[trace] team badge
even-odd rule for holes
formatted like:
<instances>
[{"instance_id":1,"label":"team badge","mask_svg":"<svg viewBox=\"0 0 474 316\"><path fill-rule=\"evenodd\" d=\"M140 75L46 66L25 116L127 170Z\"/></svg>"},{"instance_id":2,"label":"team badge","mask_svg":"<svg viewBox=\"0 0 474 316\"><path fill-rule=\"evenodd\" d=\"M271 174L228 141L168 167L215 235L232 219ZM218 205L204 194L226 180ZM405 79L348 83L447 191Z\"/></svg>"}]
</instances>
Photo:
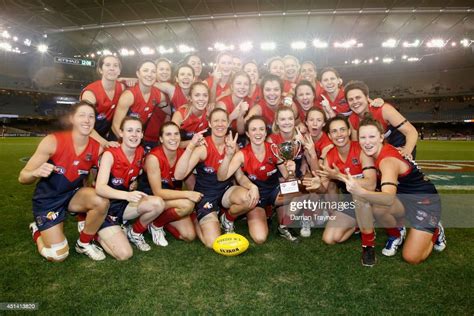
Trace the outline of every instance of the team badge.
<instances>
[{"instance_id":1,"label":"team badge","mask_svg":"<svg viewBox=\"0 0 474 316\"><path fill-rule=\"evenodd\" d=\"M65 174L66 170L64 167L60 166L55 166L54 168L54 172L58 174Z\"/></svg>"},{"instance_id":2,"label":"team badge","mask_svg":"<svg viewBox=\"0 0 474 316\"><path fill-rule=\"evenodd\" d=\"M204 206L203 207L203 208L208 209L212 209L213 208L213 204L209 202L206 202Z\"/></svg>"},{"instance_id":3,"label":"team badge","mask_svg":"<svg viewBox=\"0 0 474 316\"><path fill-rule=\"evenodd\" d=\"M55 220L58 216L58 212L53 212L51 211L47 213L46 218L51 221Z\"/></svg>"},{"instance_id":4,"label":"team badge","mask_svg":"<svg viewBox=\"0 0 474 316\"><path fill-rule=\"evenodd\" d=\"M85 160L89 162L92 160L92 154L91 153L87 153L85 157Z\"/></svg>"},{"instance_id":5,"label":"team badge","mask_svg":"<svg viewBox=\"0 0 474 316\"><path fill-rule=\"evenodd\" d=\"M352 158L352 164L355 165L359 165L360 164L358 158Z\"/></svg>"}]
</instances>

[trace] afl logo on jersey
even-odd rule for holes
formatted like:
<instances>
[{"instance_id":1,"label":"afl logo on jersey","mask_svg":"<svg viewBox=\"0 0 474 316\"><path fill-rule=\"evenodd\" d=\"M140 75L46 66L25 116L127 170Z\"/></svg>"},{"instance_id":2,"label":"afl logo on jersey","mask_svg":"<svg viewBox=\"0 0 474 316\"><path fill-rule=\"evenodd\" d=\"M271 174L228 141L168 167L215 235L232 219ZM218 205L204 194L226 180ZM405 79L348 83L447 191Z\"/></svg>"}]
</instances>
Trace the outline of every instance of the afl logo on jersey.
<instances>
[{"instance_id":1,"label":"afl logo on jersey","mask_svg":"<svg viewBox=\"0 0 474 316\"><path fill-rule=\"evenodd\" d=\"M148 106L144 108L145 113L146 112L150 110L150 108Z\"/></svg>"},{"instance_id":2,"label":"afl logo on jersey","mask_svg":"<svg viewBox=\"0 0 474 316\"><path fill-rule=\"evenodd\" d=\"M360 163L358 159L359 158L352 158L352 164L355 165L359 165Z\"/></svg>"},{"instance_id":3,"label":"afl logo on jersey","mask_svg":"<svg viewBox=\"0 0 474 316\"><path fill-rule=\"evenodd\" d=\"M106 118L106 114L104 113L99 113L96 118L98 120L104 120Z\"/></svg>"},{"instance_id":4,"label":"afl logo on jersey","mask_svg":"<svg viewBox=\"0 0 474 316\"><path fill-rule=\"evenodd\" d=\"M54 172L58 174L64 174L66 173L66 169L64 167L60 166L55 166L54 168Z\"/></svg>"},{"instance_id":5,"label":"afl logo on jersey","mask_svg":"<svg viewBox=\"0 0 474 316\"><path fill-rule=\"evenodd\" d=\"M115 186L122 185L124 182L125 181L121 178L113 178L112 180L112 184Z\"/></svg>"},{"instance_id":6,"label":"afl logo on jersey","mask_svg":"<svg viewBox=\"0 0 474 316\"><path fill-rule=\"evenodd\" d=\"M212 167L205 167L203 168L204 172L205 172L210 174L215 173L215 169Z\"/></svg>"},{"instance_id":7,"label":"afl logo on jersey","mask_svg":"<svg viewBox=\"0 0 474 316\"><path fill-rule=\"evenodd\" d=\"M248 178L252 181L253 181L257 180L257 176L252 174L247 176L249 177Z\"/></svg>"}]
</instances>

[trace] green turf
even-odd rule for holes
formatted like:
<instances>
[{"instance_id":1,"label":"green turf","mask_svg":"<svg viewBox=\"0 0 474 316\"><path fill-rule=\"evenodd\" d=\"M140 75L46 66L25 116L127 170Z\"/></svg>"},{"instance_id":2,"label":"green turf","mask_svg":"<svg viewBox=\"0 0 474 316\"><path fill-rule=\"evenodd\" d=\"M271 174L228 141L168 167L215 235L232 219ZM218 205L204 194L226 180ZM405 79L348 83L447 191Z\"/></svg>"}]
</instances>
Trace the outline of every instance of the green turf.
<instances>
[{"instance_id":1,"label":"green turf","mask_svg":"<svg viewBox=\"0 0 474 316\"><path fill-rule=\"evenodd\" d=\"M222 257L203 247L199 241L187 244L169 238L170 246L158 249L154 247L150 253L135 253L133 258L126 262L117 262L109 257L103 262L94 262L72 251L68 259L60 264L47 263L38 255L27 227L31 219L31 194L34 186L22 186L17 183L17 174L24 164L18 159L31 155L39 139L0 139L0 156L2 187L0 191L0 237L2 241L0 302L38 302L41 314L181 314L185 313L256 314L439 314L473 315L474 303L472 298L474 274L474 229L447 229L448 247L443 253L434 253L423 265L411 266L402 261L400 255L390 258L379 255L385 235L379 231L378 246L378 264L373 268L363 268L360 264L360 241L354 237L342 245L328 246L321 243L321 230L313 230L312 237L295 246L271 234L267 243L260 246L251 245L247 253L235 258ZM418 158L423 159L474 159L473 143L447 142L422 142L418 147ZM74 243L78 235L73 221L67 221L66 232L70 244ZM244 222L238 222L237 231L248 236Z\"/></svg>"}]
</instances>

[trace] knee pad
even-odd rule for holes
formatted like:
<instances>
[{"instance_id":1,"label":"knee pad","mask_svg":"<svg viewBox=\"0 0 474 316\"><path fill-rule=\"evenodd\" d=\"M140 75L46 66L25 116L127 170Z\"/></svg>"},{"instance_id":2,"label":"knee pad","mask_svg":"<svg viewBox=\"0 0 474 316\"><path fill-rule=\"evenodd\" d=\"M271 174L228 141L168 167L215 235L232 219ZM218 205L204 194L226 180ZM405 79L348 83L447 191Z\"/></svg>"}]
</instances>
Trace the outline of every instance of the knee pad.
<instances>
[{"instance_id":1,"label":"knee pad","mask_svg":"<svg viewBox=\"0 0 474 316\"><path fill-rule=\"evenodd\" d=\"M67 258L69 254L69 249L67 240L66 239L61 242L56 244L52 244L51 247L43 247L40 253L44 257L49 260L54 261L61 261Z\"/></svg>"}]
</instances>

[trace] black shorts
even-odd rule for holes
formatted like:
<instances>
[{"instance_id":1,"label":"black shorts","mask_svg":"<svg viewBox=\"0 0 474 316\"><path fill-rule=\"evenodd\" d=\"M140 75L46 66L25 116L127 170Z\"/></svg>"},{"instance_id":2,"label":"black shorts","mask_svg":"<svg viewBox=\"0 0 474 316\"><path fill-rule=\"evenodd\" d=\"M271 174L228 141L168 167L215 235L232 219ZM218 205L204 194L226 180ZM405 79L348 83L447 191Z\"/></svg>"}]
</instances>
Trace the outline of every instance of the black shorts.
<instances>
[{"instance_id":1,"label":"black shorts","mask_svg":"<svg viewBox=\"0 0 474 316\"><path fill-rule=\"evenodd\" d=\"M441 201L438 194L398 194L397 196L405 208L405 217L410 223L412 228L430 233L434 233L438 225L441 215Z\"/></svg>"},{"instance_id":2,"label":"black shorts","mask_svg":"<svg viewBox=\"0 0 474 316\"><path fill-rule=\"evenodd\" d=\"M223 208L222 203L222 199L225 193L230 187L230 185L221 191L213 192L211 193L213 194L203 193L203 197L195 207L195 211L197 216L198 221L199 221L210 213L215 212L219 213L219 211Z\"/></svg>"},{"instance_id":3,"label":"black shorts","mask_svg":"<svg viewBox=\"0 0 474 316\"><path fill-rule=\"evenodd\" d=\"M43 231L57 225L65 220L67 216L68 208L69 204L71 200L75 194L80 188L76 188L78 189L68 192L64 193L53 198L43 199L39 201L33 200L33 216L39 231Z\"/></svg>"}]
</instances>

